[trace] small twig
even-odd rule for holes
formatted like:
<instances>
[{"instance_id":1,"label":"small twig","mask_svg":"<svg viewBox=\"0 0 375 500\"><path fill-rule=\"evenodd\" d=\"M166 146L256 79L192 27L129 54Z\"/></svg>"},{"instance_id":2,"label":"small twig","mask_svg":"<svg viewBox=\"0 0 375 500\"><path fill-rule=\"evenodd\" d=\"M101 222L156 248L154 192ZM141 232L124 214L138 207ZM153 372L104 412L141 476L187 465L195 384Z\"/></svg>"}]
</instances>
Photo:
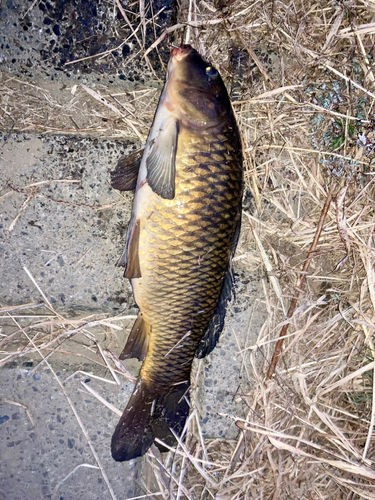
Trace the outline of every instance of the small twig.
<instances>
[{"instance_id":1,"label":"small twig","mask_svg":"<svg viewBox=\"0 0 375 500\"><path fill-rule=\"evenodd\" d=\"M45 129L49 131L53 131L57 132L68 133L66 134L81 132L92 132L96 131L103 132L106 130L104 128L99 126L86 128L82 128L77 131L76 129L65 129L53 127L48 125L44 125L32 122L25 122L26 124L31 126L33 127ZM27 130L27 128L23 128L22 130Z\"/></svg>"},{"instance_id":2,"label":"small twig","mask_svg":"<svg viewBox=\"0 0 375 500\"><path fill-rule=\"evenodd\" d=\"M191 26L188 24L192 21L193 7L193 0L189 0L189 1L188 20L186 33L185 38L185 43L188 44L190 43L191 35Z\"/></svg>"},{"instance_id":3,"label":"small twig","mask_svg":"<svg viewBox=\"0 0 375 500\"><path fill-rule=\"evenodd\" d=\"M144 51L144 46L137 35L136 30L134 30L133 26L126 14L126 13L121 4L119 0L115 0L116 5L124 19L128 25L139 46L141 51ZM148 66L154 75L156 77L157 77L156 73L149 59L148 58L146 52L143 56ZM145 29L146 23L142 24L142 21L141 20L141 24Z\"/></svg>"},{"instance_id":4,"label":"small twig","mask_svg":"<svg viewBox=\"0 0 375 500\"><path fill-rule=\"evenodd\" d=\"M35 427L35 424L30 412L27 406L21 403L14 401L6 399L3 399L2 402L5 403L11 404L16 406L24 408L29 419L33 427Z\"/></svg>"},{"instance_id":5,"label":"small twig","mask_svg":"<svg viewBox=\"0 0 375 500\"><path fill-rule=\"evenodd\" d=\"M162 33L151 45L145 52L143 56L144 57L145 57L155 48L162 42L167 35L168 34L179 29L183 28L186 24L180 23L165 29Z\"/></svg>"},{"instance_id":6,"label":"small twig","mask_svg":"<svg viewBox=\"0 0 375 500\"><path fill-rule=\"evenodd\" d=\"M353 162L354 161L352 157L348 156L341 155L335 152L323 151L316 149L312 149L297 147L290 146L283 144L284 145L268 144L264 144L256 147L259 149L280 149L290 151L298 151L308 153L312 153L320 155L331 156L335 158L340 158L349 162ZM359 160L355 160L356 163L363 165L368 165L368 161L366 162ZM244 152L249 152L253 150L254 146L245 149Z\"/></svg>"},{"instance_id":7,"label":"small twig","mask_svg":"<svg viewBox=\"0 0 375 500\"><path fill-rule=\"evenodd\" d=\"M123 412L119 410L113 405L107 401L96 391L93 389L88 385L82 381L81 380L81 385L99 401L105 406L108 408L118 416L121 417L122 413Z\"/></svg>"},{"instance_id":8,"label":"small twig","mask_svg":"<svg viewBox=\"0 0 375 500\"><path fill-rule=\"evenodd\" d=\"M235 30L235 32L239 38L241 42L245 47L249 55L253 60L256 65L265 78L265 79L271 83L273 83L273 82L271 78L265 69L263 64L255 53L254 51L248 44L244 38L238 30Z\"/></svg>"},{"instance_id":9,"label":"small twig","mask_svg":"<svg viewBox=\"0 0 375 500\"><path fill-rule=\"evenodd\" d=\"M119 0L115 0L116 5L124 19L128 25L132 33L141 49L145 49L144 48L139 38L136 33L136 30L134 30L133 26L128 17Z\"/></svg>"},{"instance_id":10,"label":"small twig","mask_svg":"<svg viewBox=\"0 0 375 500\"><path fill-rule=\"evenodd\" d=\"M320 237L329 207L331 202L335 185L333 182L332 184L323 207L318 225L316 231L314 239L303 266L298 284L296 288L296 292L292 300L287 314L287 318L290 319L293 315L296 308L301 290L305 281L311 260ZM287 332L290 322L284 324L280 332L278 341L275 347L274 353L268 370L266 378L271 379L274 373L281 351L285 336Z\"/></svg>"},{"instance_id":11,"label":"small twig","mask_svg":"<svg viewBox=\"0 0 375 500\"><path fill-rule=\"evenodd\" d=\"M142 44L143 48L145 46L146 34L146 26L145 7L145 0L139 0L139 9L141 21L142 42Z\"/></svg>"},{"instance_id":12,"label":"small twig","mask_svg":"<svg viewBox=\"0 0 375 500\"><path fill-rule=\"evenodd\" d=\"M64 479L57 484L54 489L54 493L57 493L58 490L61 485L75 473L78 469L82 468L86 468L99 469L99 467L90 464L82 463L84 464L80 464L77 466L64 477Z\"/></svg>"},{"instance_id":13,"label":"small twig","mask_svg":"<svg viewBox=\"0 0 375 500\"><path fill-rule=\"evenodd\" d=\"M284 314L286 313L286 308L284 304L281 287L280 286L279 281L276 276L273 275L274 270L262 243L258 235L256 230L253 225L248 213L244 211L244 214L248 217L251 229L260 253L264 265L268 274L270 282L274 290L283 310Z\"/></svg>"},{"instance_id":14,"label":"small twig","mask_svg":"<svg viewBox=\"0 0 375 500\"><path fill-rule=\"evenodd\" d=\"M25 210L27 206L34 197L35 195L35 191L31 191L27 198L24 202L19 211L17 215L10 225L8 229L9 232L12 232L15 226L15 225L21 216L23 211Z\"/></svg>"},{"instance_id":15,"label":"small twig","mask_svg":"<svg viewBox=\"0 0 375 500\"><path fill-rule=\"evenodd\" d=\"M219 18L221 19L216 19L201 21L192 21L188 23L179 23L175 25L169 27L165 29L155 42L145 51L143 57L145 57L155 48L161 43L168 34L173 32L184 27L189 26L195 27L208 26L219 24L226 20L230 20L233 18Z\"/></svg>"},{"instance_id":16,"label":"small twig","mask_svg":"<svg viewBox=\"0 0 375 500\"><path fill-rule=\"evenodd\" d=\"M12 312L13 311L25 309L39 308L44 307L45 304L43 303L27 303L29 304L25 304L17 306L9 306L2 308L0 308L0 313Z\"/></svg>"},{"instance_id":17,"label":"small twig","mask_svg":"<svg viewBox=\"0 0 375 500\"><path fill-rule=\"evenodd\" d=\"M109 102L97 92L93 90L85 85L82 84L82 88L90 95L95 99L100 102L112 111L124 121L128 126L132 128L132 129L141 141L145 140L144 139L143 135L141 134L129 119L125 116L124 116L122 112Z\"/></svg>"},{"instance_id":18,"label":"small twig","mask_svg":"<svg viewBox=\"0 0 375 500\"><path fill-rule=\"evenodd\" d=\"M348 260L350 256L351 248L351 241L348 234L347 227L347 223L346 219L345 212L344 202L347 190L349 186L347 184L341 188L337 194L335 199L336 207L336 219L338 231L342 242L344 245L346 253L345 257L338 263L335 270L340 270L344 267Z\"/></svg>"},{"instance_id":19,"label":"small twig","mask_svg":"<svg viewBox=\"0 0 375 500\"><path fill-rule=\"evenodd\" d=\"M159 12L154 15L153 10L153 2L150 2L150 6L152 19L151 19L153 26L154 38L156 41L157 37L157 36L155 24L155 20L159 15L166 7L167 6L162 7L162 8ZM158 47L156 47L156 51L158 55L159 60L164 70L165 72L167 68L160 54Z\"/></svg>"},{"instance_id":20,"label":"small twig","mask_svg":"<svg viewBox=\"0 0 375 500\"><path fill-rule=\"evenodd\" d=\"M96 54L81 58L75 60L69 61L64 64L64 66L67 66L73 64L90 59L97 57L108 55L113 52L118 51L124 46L127 40L125 40L119 45L112 49L107 50Z\"/></svg>"},{"instance_id":21,"label":"small twig","mask_svg":"<svg viewBox=\"0 0 375 500\"><path fill-rule=\"evenodd\" d=\"M31 11L39 1L40 0L34 0L31 6L27 9L25 13L22 17L22 19L26 19L25 18Z\"/></svg>"}]
</instances>

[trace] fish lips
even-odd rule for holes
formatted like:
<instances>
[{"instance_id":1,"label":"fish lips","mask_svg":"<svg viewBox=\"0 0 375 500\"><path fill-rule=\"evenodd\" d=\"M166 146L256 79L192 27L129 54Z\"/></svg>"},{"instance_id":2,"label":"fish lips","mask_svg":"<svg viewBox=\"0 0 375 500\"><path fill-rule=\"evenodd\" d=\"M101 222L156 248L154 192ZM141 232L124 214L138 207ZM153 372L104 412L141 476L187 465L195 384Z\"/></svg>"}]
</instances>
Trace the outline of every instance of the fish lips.
<instances>
[{"instance_id":1,"label":"fish lips","mask_svg":"<svg viewBox=\"0 0 375 500\"><path fill-rule=\"evenodd\" d=\"M170 76L172 72L177 73L177 79L185 81L189 81L196 71L204 73L205 68L209 65L204 61L201 55L190 45L185 44L178 47L173 48L170 54L170 58L168 68L168 75ZM200 74L198 79L202 79L202 74Z\"/></svg>"},{"instance_id":2,"label":"fish lips","mask_svg":"<svg viewBox=\"0 0 375 500\"><path fill-rule=\"evenodd\" d=\"M170 56L174 58L178 61L180 61L188 55L192 53L197 53L197 52L191 45L187 44L184 44L179 47L176 47L172 49Z\"/></svg>"}]
</instances>

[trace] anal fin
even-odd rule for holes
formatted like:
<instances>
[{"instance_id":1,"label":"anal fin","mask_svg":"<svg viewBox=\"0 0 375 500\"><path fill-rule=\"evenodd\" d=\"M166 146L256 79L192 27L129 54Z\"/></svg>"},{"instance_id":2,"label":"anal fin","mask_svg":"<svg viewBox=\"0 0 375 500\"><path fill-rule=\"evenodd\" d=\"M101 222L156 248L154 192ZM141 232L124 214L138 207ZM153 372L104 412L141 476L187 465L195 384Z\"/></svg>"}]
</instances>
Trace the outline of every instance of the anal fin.
<instances>
[{"instance_id":1,"label":"anal fin","mask_svg":"<svg viewBox=\"0 0 375 500\"><path fill-rule=\"evenodd\" d=\"M139 313L131 331L125 346L119 358L122 360L129 358L136 358L142 362L145 358L147 353L149 341L150 329L149 325L144 319L142 313Z\"/></svg>"}]
</instances>

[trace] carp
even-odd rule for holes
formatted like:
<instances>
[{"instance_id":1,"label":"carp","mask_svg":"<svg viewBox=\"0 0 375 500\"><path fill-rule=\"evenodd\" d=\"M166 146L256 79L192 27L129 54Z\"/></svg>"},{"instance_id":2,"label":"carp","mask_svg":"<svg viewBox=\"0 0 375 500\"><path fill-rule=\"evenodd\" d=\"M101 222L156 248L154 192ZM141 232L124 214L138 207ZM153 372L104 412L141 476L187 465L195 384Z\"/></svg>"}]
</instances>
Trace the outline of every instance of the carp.
<instances>
[{"instance_id":1,"label":"carp","mask_svg":"<svg viewBox=\"0 0 375 500\"><path fill-rule=\"evenodd\" d=\"M190 371L194 356L202 358L212 351L223 328L226 306L231 297L233 277L231 260L235 250L240 229L243 183L241 138L226 88L217 70L189 45L183 45L171 51L166 81L145 147L120 161L112 176L112 187L121 190L136 190L125 250L117 265L125 266L125 277L131 280L135 300L140 310L120 359L135 357L143 362L133 393L114 432L111 445L112 455L116 461L125 461L143 455L158 438L168 445L176 444L174 434L181 435L189 410ZM157 444L163 452L166 448Z\"/></svg>"}]
</instances>

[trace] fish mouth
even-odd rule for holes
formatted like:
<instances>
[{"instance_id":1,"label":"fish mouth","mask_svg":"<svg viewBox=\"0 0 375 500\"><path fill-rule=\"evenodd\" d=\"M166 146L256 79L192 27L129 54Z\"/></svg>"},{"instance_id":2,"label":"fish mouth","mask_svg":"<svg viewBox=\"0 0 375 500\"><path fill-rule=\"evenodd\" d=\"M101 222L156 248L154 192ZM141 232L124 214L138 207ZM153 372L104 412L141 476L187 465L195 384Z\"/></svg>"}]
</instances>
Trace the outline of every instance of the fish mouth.
<instances>
[{"instance_id":1,"label":"fish mouth","mask_svg":"<svg viewBox=\"0 0 375 500\"><path fill-rule=\"evenodd\" d=\"M176 47L172 49L171 54L171 58L173 58L178 61L180 61L190 54L196 52L196 51L192 46L187 44L184 44L179 47Z\"/></svg>"}]
</instances>

